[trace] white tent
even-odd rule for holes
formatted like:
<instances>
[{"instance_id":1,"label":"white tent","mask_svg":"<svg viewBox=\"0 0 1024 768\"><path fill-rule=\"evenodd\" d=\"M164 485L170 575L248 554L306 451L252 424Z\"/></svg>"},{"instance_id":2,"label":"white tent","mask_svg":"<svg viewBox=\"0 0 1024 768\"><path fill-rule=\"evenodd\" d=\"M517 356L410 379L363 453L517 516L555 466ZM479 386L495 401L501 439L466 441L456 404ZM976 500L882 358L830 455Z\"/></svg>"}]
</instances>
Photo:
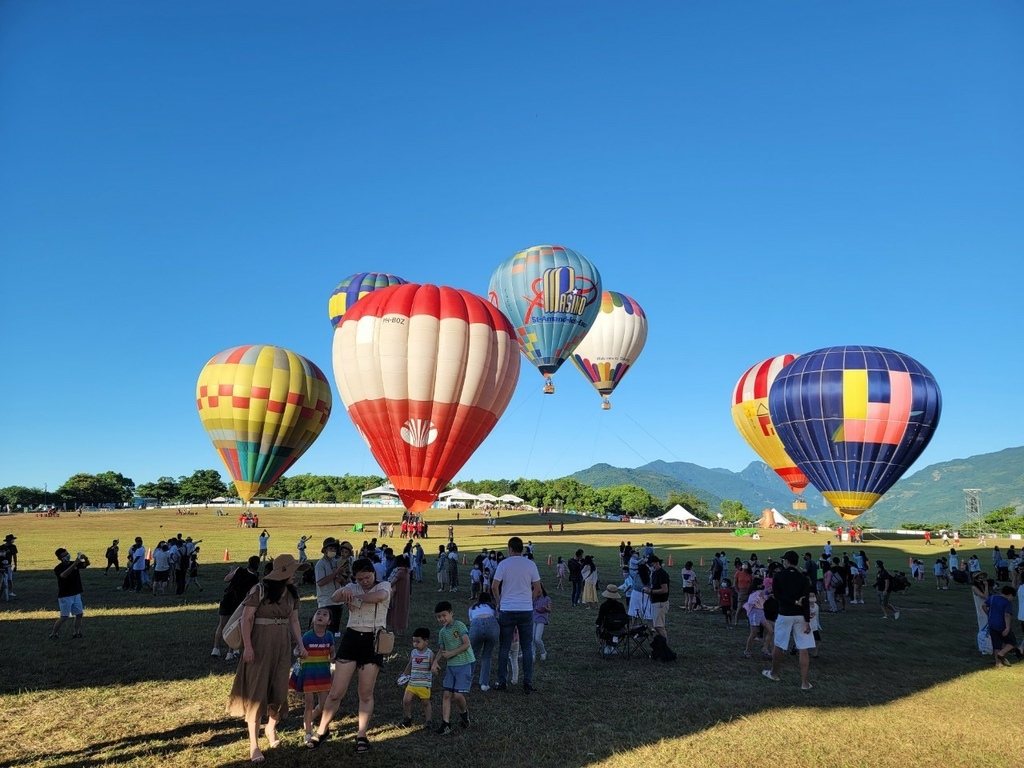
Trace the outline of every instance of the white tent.
<instances>
[{"instance_id":1,"label":"white tent","mask_svg":"<svg viewBox=\"0 0 1024 768\"><path fill-rule=\"evenodd\" d=\"M700 518L694 515L679 504L678 504L656 520L663 522L700 522Z\"/></svg>"},{"instance_id":2,"label":"white tent","mask_svg":"<svg viewBox=\"0 0 1024 768\"><path fill-rule=\"evenodd\" d=\"M400 496L392 484L385 484L368 490L361 493L361 499L368 497L382 498L385 497L396 499Z\"/></svg>"},{"instance_id":3,"label":"white tent","mask_svg":"<svg viewBox=\"0 0 1024 768\"><path fill-rule=\"evenodd\" d=\"M464 491L458 488L454 488L454 489L440 493L439 498L448 502L457 501L474 501L478 499L477 496Z\"/></svg>"},{"instance_id":4,"label":"white tent","mask_svg":"<svg viewBox=\"0 0 1024 768\"><path fill-rule=\"evenodd\" d=\"M764 510L762 516L756 524L760 527L770 527L774 525L782 526L786 526L790 525L790 521L781 513L774 508Z\"/></svg>"},{"instance_id":5,"label":"white tent","mask_svg":"<svg viewBox=\"0 0 1024 768\"><path fill-rule=\"evenodd\" d=\"M525 500L512 494L505 494L497 498L498 502L499 501L515 504L522 504Z\"/></svg>"},{"instance_id":6,"label":"white tent","mask_svg":"<svg viewBox=\"0 0 1024 768\"><path fill-rule=\"evenodd\" d=\"M498 501L498 497L486 492L477 495L477 500L488 502L494 502Z\"/></svg>"}]
</instances>

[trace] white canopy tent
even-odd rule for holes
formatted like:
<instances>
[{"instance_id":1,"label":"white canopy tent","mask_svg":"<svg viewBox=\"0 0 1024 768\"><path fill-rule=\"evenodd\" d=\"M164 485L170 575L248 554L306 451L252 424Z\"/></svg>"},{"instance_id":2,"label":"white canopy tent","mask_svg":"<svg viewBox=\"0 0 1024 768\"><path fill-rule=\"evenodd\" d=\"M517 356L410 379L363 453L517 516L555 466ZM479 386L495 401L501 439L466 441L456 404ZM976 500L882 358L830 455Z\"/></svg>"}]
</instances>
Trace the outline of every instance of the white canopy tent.
<instances>
[{"instance_id":1,"label":"white canopy tent","mask_svg":"<svg viewBox=\"0 0 1024 768\"><path fill-rule=\"evenodd\" d=\"M525 500L512 494L505 494L497 498L498 501L515 504L522 504Z\"/></svg>"},{"instance_id":2,"label":"white canopy tent","mask_svg":"<svg viewBox=\"0 0 1024 768\"><path fill-rule=\"evenodd\" d=\"M487 502L495 502L499 500L497 496L486 492L476 495L477 500Z\"/></svg>"},{"instance_id":3,"label":"white canopy tent","mask_svg":"<svg viewBox=\"0 0 1024 768\"><path fill-rule=\"evenodd\" d=\"M365 491L361 493L361 500L368 497L379 498L387 497L388 498L398 499L399 495L393 485L389 484L385 484Z\"/></svg>"},{"instance_id":4,"label":"white canopy tent","mask_svg":"<svg viewBox=\"0 0 1024 768\"><path fill-rule=\"evenodd\" d=\"M701 523L700 519L678 503L675 506L657 519L661 522Z\"/></svg>"},{"instance_id":5,"label":"white canopy tent","mask_svg":"<svg viewBox=\"0 0 1024 768\"><path fill-rule=\"evenodd\" d=\"M449 502L456 501L460 501L464 502L477 500L478 496L464 491L458 488L454 488L454 489L440 493L438 498Z\"/></svg>"}]
</instances>

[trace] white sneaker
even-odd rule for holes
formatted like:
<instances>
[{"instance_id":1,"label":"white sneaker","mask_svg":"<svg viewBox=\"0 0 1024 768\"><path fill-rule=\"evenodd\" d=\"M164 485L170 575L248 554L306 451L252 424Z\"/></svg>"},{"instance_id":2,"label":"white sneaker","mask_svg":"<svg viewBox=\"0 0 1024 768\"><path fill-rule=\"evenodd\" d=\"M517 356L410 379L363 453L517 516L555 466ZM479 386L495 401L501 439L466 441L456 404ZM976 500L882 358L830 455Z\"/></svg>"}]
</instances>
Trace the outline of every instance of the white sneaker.
<instances>
[{"instance_id":1,"label":"white sneaker","mask_svg":"<svg viewBox=\"0 0 1024 768\"><path fill-rule=\"evenodd\" d=\"M238 651L229 651L224 658L225 662L229 662L237 660L240 655Z\"/></svg>"},{"instance_id":2,"label":"white sneaker","mask_svg":"<svg viewBox=\"0 0 1024 768\"><path fill-rule=\"evenodd\" d=\"M481 691L485 692L490 690L490 686L485 684L482 684L479 686Z\"/></svg>"},{"instance_id":3,"label":"white sneaker","mask_svg":"<svg viewBox=\"0 0 1024 768\"><path fill-rule=\"evenodd\" d=\"M221 653L219 648L214 648L211 652L211 657L220 657Z\"/></svg>"},{"instance_id":4,"label":"white sneaker","mask_svg":"<svg viewBox=\"0 0 1024 768\"><path fill-rule=\"evenodd\" d=\"M898 620L900 617L900 611L898 610L894 610L894 617L893 615L894 620Z\"/></svg>"},{"instance_id":5,"label":"white sneaker","mask_svg":"<svg viewBox=\"0 0 1024 768\"><path fill-rule=\"evenodd\" d=\"M546 661L547 659L547 653L545 652L540 655L540 660L542 661Z\"/></svg>"}]
</instances>

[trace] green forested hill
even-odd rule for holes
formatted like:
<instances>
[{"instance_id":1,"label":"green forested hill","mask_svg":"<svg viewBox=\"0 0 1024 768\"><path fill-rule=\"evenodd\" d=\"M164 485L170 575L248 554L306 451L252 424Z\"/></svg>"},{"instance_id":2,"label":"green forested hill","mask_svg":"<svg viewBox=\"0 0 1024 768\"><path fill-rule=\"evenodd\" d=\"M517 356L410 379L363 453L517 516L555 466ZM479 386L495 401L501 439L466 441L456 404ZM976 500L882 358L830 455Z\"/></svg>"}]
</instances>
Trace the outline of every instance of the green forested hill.
<instances>
[{"instance_id":1,"label":"green forested hill","mask_svg":"<svg viewBox=\"0 0 1024 768\"><path fill-rule=\"evenodd\" d=\"M893 528L906 521L957 523L964 519L964 488L980 488L983 512L1010 506L1024 506L1024 447L1014 447L997 452L929 465L903 478L861 520L864 524L885 528ZM654 496L664 499L673 491L691 493L707 502L713 511L725 500L741 501L755 515L772 506L785 513L790 510L794 497L783 482L763 462L754 462L739 473L719 468L711 469L689 463L656 461L635 469L619 468L601 463L571 476L584 484L599 488L631 483L644 488ZM799 514L823 521L837 519L830 507L812 486L803 493L809 508Z\"/></svg>"}]
</instances>

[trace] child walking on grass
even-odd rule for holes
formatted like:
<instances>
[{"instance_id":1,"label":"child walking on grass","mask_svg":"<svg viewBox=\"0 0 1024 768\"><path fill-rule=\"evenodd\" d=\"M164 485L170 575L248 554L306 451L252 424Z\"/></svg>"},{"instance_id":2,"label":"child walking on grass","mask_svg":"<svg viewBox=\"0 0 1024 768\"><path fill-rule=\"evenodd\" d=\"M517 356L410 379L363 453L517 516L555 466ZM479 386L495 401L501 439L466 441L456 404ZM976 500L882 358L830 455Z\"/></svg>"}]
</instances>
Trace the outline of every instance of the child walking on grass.
<instances>
[{"instance_id":1,"label":"child walking on grass","mask_svg":"<svg viewBox=\"0 0 1024 768\"><path fill-rule=\"evenodd\" d=\"M305 732L304 740L308 744L312 737L315 724L314 711L319 703L321 705L332 685L331 660L335 640L332 632L328 629L331 619L331 614L328 608L318 608L311 621L311 628L302 636L302 643L307 653L306 658L299 658L297 671L292 680L292 688L304 696L304 712L303 716Z\"/></svg>"},{"instance_id":2,"label":"child walking on grass","mask_svg":"<svg viewBox=\"0 0 1024 768\"><path fill-rule=\"evenodd\" d=\"M442 723L437 731L438 735L447 735L453 732L450 718L453 699L459 711L462 728L467 728L471 725L466 696L471 688L475 658L470 641L468 629L464 623L454 619L452 605L447 601L441 601L435 607L435 616L441 628L439 632L439 644L440 650L433 660L431 671L438 671L441 659L448 661L443 680Z\"/></svg>"},{"instance_id":3,"label":"child walking on grass","mask_svg":"<svg viewBox=\"0 0 1024 768\"><path fill-rule=\"evenodd\" d=\"M735 609L735 594L733 590L729 579L722 579L718 589L719 605L725 619L725 624L727 629L733 629L733 617Z\"/></svg>"},{"instance_id":4,"label":"child walking on grass","mask_svg":"<svg viewBox=\"0 0 1024 768\"><path fill-rule=\"evenodd\" d=\"M403 711L404 717L400 724L403 727L411 727L413 722L412 717L412 704L414 699L420 699L423 703L425 722L424 727L429 730L433 727L432 715L431 694L433 671L432 666L435 654L429 647L430 630L426 628L417 628L412 635L413 649L410 654L410 659L399 682L404 678L407 684L403 698Z\"/></svg>"}]
</instances>

